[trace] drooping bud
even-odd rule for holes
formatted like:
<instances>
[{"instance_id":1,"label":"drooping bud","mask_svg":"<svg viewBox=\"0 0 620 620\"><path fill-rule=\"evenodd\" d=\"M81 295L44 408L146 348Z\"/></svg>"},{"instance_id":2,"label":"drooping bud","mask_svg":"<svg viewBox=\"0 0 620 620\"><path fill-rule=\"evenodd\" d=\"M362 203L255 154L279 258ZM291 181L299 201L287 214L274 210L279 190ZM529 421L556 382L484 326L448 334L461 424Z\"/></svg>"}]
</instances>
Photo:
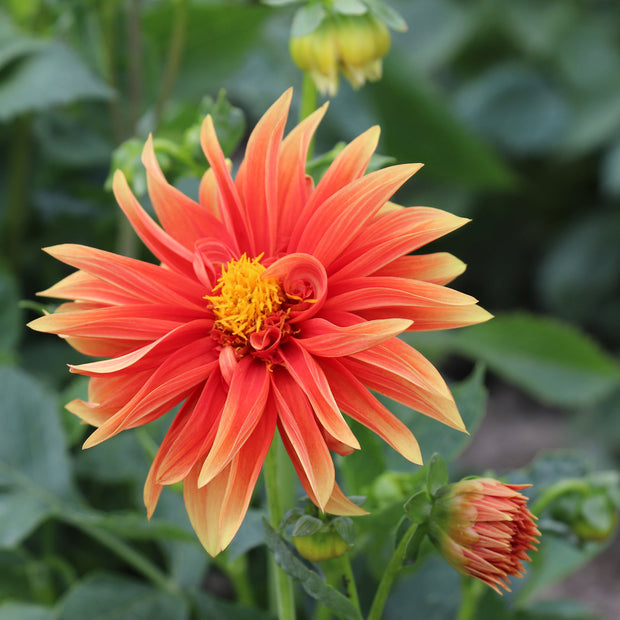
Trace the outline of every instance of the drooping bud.
<instances>
[{"instance_id":1,"label":"drooping bud","mask_svg":"<svg viewBox=\"0 0 620 620\"><path fill-rule=\"evenodd\" d=\"M524 575L522 561L529 561L527 551L535 549L540 533L535 524L535 518L526 507L527 498L519 491L531 485L510 485L488 478L464 479L441 488L435 496L428 526L428 534L445 559L459 572L483 581L499 593L501 588L508 590L508 577Z\"/></svg>"},{"instance_id":2,"label":"drooping bud","mask_svg":"<svg viewBox=\"0 0 620 620\"><path fill-rule=\"evenodd\" d=\"M344 75L354 88L359 88L367 81L376 81L382 76L382 59L389 51L391 40L389 31L385 23L370 12L359 15L346 15L338 13L327 14L313 31L300 37L292 36L290 40L290 50L292 58L299 68L309 73L321 93L333 96L337 92L340 72Z\"/></svg>"}]
</instances>

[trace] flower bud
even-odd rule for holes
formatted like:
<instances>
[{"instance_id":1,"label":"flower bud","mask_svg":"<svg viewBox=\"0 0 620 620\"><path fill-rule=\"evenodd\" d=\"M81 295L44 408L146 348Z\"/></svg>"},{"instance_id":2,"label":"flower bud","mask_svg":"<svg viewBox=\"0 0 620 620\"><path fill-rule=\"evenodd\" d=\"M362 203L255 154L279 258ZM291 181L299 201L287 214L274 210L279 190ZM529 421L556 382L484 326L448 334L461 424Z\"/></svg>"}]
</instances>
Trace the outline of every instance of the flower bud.
<instances>
[{"instance_id":1,"label":"flower bud","mask_svg":"<svg viewBox=\"0 0 620 620\"><path fill-rule=\"evenodd\" d=\"M527 497L517 492L531 485L508 485L487 477L464 480L444 487L438 491L434 501L429 522L429 536L444 557L455 569L464 574L479 579L500 593L500 588L508 589L508 576L524 576L522 562L529 559L527 551L535 548L540 533L535 524L535 518L526 507Z\"/></svg>"},{"instance_id":2,"label":"flower bud","mask_svg":"<svg viewBox=\"0 0 620 620\"><path fill-rule=\"evenodd\" d=\"M371 12L360 15L331 14L325 17L315 30L303 37L291 37L290 44L291 57L300 69L309 72L318 89L324 94L335 95L338 88L338 74L340 70L354 88L360 88L367 80L374 81L380 79L382 72L382 59L388 52L390 45L390 34L386 25Z\"/></svg>"}]
</instances>

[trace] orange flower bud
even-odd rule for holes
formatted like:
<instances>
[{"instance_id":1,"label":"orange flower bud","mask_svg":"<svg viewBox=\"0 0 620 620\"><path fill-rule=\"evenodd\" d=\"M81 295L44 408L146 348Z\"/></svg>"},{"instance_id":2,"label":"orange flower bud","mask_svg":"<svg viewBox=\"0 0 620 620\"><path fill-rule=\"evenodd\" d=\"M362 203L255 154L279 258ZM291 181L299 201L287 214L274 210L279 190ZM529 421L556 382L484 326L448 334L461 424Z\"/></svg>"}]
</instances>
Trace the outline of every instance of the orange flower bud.
<instances>
[{"instance_id":1,"label":"orange flower bud","mask_svg":"<svg viewBox=\"0 0 620 620\"><path fill-rule=\"evenodd\" d=\"M527 497L517 492L531 485L509 485L489 478L465 479L445 487L438 492L432 508L429 526L429 536L447 561L461 573L479 579L500 593L500 587L509 590L507 577L524 575L522 562L530 560L526 552L535 548L540 533L535 524L535 518L526 507Z\"/></svg>"}]
</instances>

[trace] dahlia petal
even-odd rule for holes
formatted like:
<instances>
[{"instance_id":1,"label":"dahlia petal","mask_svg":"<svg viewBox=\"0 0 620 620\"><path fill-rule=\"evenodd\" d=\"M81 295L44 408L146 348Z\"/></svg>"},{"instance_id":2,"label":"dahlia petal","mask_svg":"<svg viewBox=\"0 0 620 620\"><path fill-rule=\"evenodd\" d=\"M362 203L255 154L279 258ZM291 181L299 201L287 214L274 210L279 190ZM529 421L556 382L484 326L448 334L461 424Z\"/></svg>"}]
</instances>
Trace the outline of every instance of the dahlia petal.
<instances>
[{"instance_id":1,"label":"dahlia petal","mask_svg":"<svg viewBox=\"0 0 620 620\"><path fill-rule=\"evenodd\" d=\"M185 434L188 421L191 416L193 408L198 398L199 391L195 390L193 394L187 399L175 417L162 442L156 454L148 473L143 490L143 498L147 512L147 518L150 519L154 512L164 485L156 480L156 477L162 461L168 454L169 448L179 436Z\"/></svg>"},{"instance_id":2,"label":"dahlia petal","mask_svg":"<svg viewBox=\"0 0 620 620\"><path fill-rule=\"evenodd\" d=\"M323 510L331 514L346 516L362 516L368 513L348 499L341 490L336 481L333 486L332 493ZM300 481L310 500L318 507L320 507L319 501L314 492L310 484L305 471L299 460L297 452L291 444L287 435L284 432L281 436L283 444L292 462Z\"/></svg>"},{"instance_id":3,"label":"dahlia petal","mask_svg":"<svg viewBox=\"0 0 620 620\"><path fill-rule=\"evenodd\" d=\"M163 485L174 484L184 479L195 464L212 446L217 430L226 398L226 393L223 387L220 374L214 371L209 377L199 397L195 402L187 419L186 430L174 437L167 446L166 452L160 462L155 475L156 482Z\"/></svg>"},{"instance_id":4,"label":"dahlia petal","mask_svg":"<svg viewBox=\"0 0 620 620\"><path fill-rule=\"evenodd\" d=\"M152 136L148 137L142 155L142 161L146 169L146 173L149 195L158 218L164 230L188 249L193 250L196 240L207 237L214 237L231 241L229 233L220 220L215 217L187 196L167 182L158 164L153 146Z\"/></svg>"},{"instance_id":5,"label":"dahlia petal","mask_svg":"<svg viewBox=\"0 0 620 620\"><path fill-rule=\"evenodd\" d=\"M76 271L46 290L37 293L38 296L52 297L52 298L101 303L108 305L118 305L135 303L141 298L130 291L125 291L113 286L101 279L82 271Z\"/></svg>"},{"instance_id":6,"label":"dahlia petal","mask_svg":"<svg viewBox=\"0 0 620 620\"><path fill-rule=\"evenodd\" d=\"M278 157L278 204L280 208L278 227L278 233L279 245L285 246L289 236L297 222L309 196L309 191L312 186L308 184L308 177L306 173L306 165L308 149L315 132L327 109L328 102L322 106L298 124L283 140Z\"/></svg>"},{"instance_id":7,"label":"dahlia petal","mask_svg":"<svg viewBox=\"0 0 620 620\"><path fill-rule=\"evenodd\" d=\"M367 321L354 325L342 327L333 324L321 318L316 318L303 322L301 336L296 339L309 353L322 357L338 357L350 355L367 349L386 341L403 332L411 325L411 321L396 319L388 319L381 321Z\"/></svg>"},{"instance_id":8,"label":"dahlia petal","mask_svg":"<svg viewBox=\"0 0 620 620\"><path fill-rule=\"evenodd\" d=\"M55 333L65 336L69 336L134 340L153 340L178 327L185 322L197 319L204 314L178 307L155 304L136 304L95 309L57 312L39 317L28 324L33 330L49 333Z\"/></svg>"},{"instance_id":9,"label":"dahlia petal","mask_svg":"<svg viewBox=\"0 0 620 620\"><path fill-rule=\"evenodd\" d=\"M299 253L287 254L273 263L262 273L262 278L278 278L285 294L291 298L295 297L298 285L302 284L304 288L311 290L312 299L304 304L304 300L300 300L300 307L291 309L289 321L292 324L308 319L316 314L322 307L327 296L328 284L325 268L316 258L308 254Z\"/></svg>"},{"instance_id":10,"label":"dahlia petal","mask_svg":"<svg viewBox=\"0 0 620 620\"><path fill-rule=\"evenodd\" d=\"M210 555L215 556L230 543L244 519L259 473L272 440L275 427L275 412L266 410L248 440L240 449L234 458L207 485L199 486L201 468L199 463L193 468L183 482L184 499L190 521L202 544Z\"/></svg>"},{"instance_id":11,"label":"dahlia petal","mask_svg":"<svg viewBox=\"0 0 620 620\"><path fill-rule=\"evenodd\" d=\"M218 189L219 205L222 221L228 230L235 232L236 239L241 247L249 247L250 237L248 223L245 217L241 199L233 181L215 132L212 117L208 114L201 127L201 145L215 177Z\"/></svg>"},{"instance_id":12,"label":"dahlia petal","mask_svg":"<svg viewBox=\"0 0 620 620\"><path fill-rule=\"evenodd\" d=\"M213 445L202 467L199 478L199 486L207 484L226 467L244 444L260 420L265 408L269 391L269 377L266 365L250 356L246 356L240 360L234 370L220 422Z\"/></svg>"},{"instance_id":13,"label":"dahlia petal","mask_svg":"<svg viewBox=\"0 0 620 620\"><path fill-rule=\"evenodd\" d=\"M322 370L310 354L293 340L288 345L281 347L280 352L286 368L308 398L321 425L335 438L350 447L356 449L361 448L358 441L342 416L334 399L328 382Z\"/></svg>"},{"instance_id":14,"label":"dahlia petal","mask_svg":"<svg viewBox=\"0 0 620 620\"><path fill-rule=\"evenodd\" d=\"M148 342L148 340L110 339L107 337L96 338L90 337L71 337L59 335L62 338L75 350L84 355L92 357L112 357L124 355L129 352L134 350L138 346L142 346Z\"/></svg>"},{"instance_id":15,"label":"dahlia petal","mask_svg":"<svg viewBox=\"0 0 620 620\"><path fill-rule=\"evenodd\" d=\"M124 291L128 291L145 301L153 303L174 303L180 306L204 308L204 292L201 286L193 279L152 264L89 247L72 244L63 244L43 249L58 260L106 281Z\"/></svg>"},{"instance_id":16,"label":"dahlia petal","mask_svg":"<svg viewBox=\"0 0 620 620\"><path fill-rule=\"evenodd\" d=\"M198 385L208 377L217 363L206 356L210 351L203 342L194 342L180 349L173 358L168 358L157 368L139 391L114 415L95 430L84 444L84 448L92 447L128 428L144 423L149 414L159 413L161 408L171 408L183 400Z\"/></svg>"},{"instance_id":17,"label":"dahlia petal","mask_svg":"<svg viewBox=\"0 0 620 620\"><path fill-rule=\"evenodd\" d=\"M219 196L216 178L212 168L208 168L206 172L203 175L199 187L199 204L208 211L211 215L219 220L222 219L219 203ZM229 171L232 165L232 162L230 162ZM228 165L229 160L227 160Z\"/></svg>"},{"instance_id":18,"label":"dahlia petal","mask_svg":"<svg viewBox=\"0 0 620 620\"><path fill-rule=\"evenodd\" d=\"M402 403L453 428L464 431L465 427L459 414L450 391L435 367L418 352L407 344L395 338L370 350L339 360L343 365L367 387Z\"/></svg>"},{"instance_id":19,"label":"dahlia petal","mask_svg":"<svg viewBox=\"0 0 620 620\"><path fill-rule=\"evenodd\" d=\"M385 202L408 179L420 169L421 164L408 164L394 166L371 173L347 185L320 205L308 219L304 226L304 234L299 240L296 250L313 255L327 267L335 259Z\"/></svg>"},{"instance_id":20,"label":"dahlia petal","mask_svg":"<svg viewBox=\"0 0 620 620\"><path fill-rule=\"evenodd\" d=\"M422 457L418 443L408 427L397 418L373 396L359 380L337 360L323 360L321 365L331 386L336 402L342 411L377 434L403 456L413 463L422 464Z\"/></svg>"},{"instance_id":21,"label":"dahlia petal","mask_svg":"<svg viewBox=\"0 0 620 620\"><path fill-rule=\"evenodd\" d=\"M182 274L191 275L192 271L192 255L190 251L160 228L143 209L131 191L124 175L121 171L117 169L113 178L113 192L118 203L138 235L155 256L163 263Z\"/></svg>"},{"instance_id":22,"label":"dahlia petal","mask_svg":"<svg viewBox=\"0 0 620 620\"><path fill-rule=\"evenodd\" d=\"M438 209L423 207L409 207L389 212L383 216L372 219L329 268L330 283L350 278L368 275L394 260L412 252L436 239L449 233L465 224L468 220Z\"/></svg>"},{"instance_id":23,"label":"dahlia petal","mask_svg":"<svg viewBox=\"0 0 620 620\"><path fill-rule=\"evenodd\" d=\"M246 220L249 224L250 236L253 242L250 246L254 256L264 252L268 255L274 255L279 213L277 197L278 169L278 151L282 139L292 96L292 89L288 89L267 111L257 123L248 140L245 157L240 166L236 178L235 184L246 210Z\"/></svg>"},{"instance_id":24,"label":"dahlia petal","mask_svg":"<svg viewBox=\"0 0 620 620\"><path fill-rule=\"evenodd\" d=\"M439 285L446 285L465 271L466 264L451 254L443 252L429 254L419 255L401 256L369 275L406 278L419 280Z\"/></svg>"},{"instance_id":25,"label":"dahlia petal","mask_svg":"<svg viewBox=\"0 0 620 620\"><path fill-rule=\"evenodd\" d=\"M275 372L272 376L272 388L278 412L279 427L281 435L285 434L292 449L296 453L300 466L304 472L309 485L312 489L318 506L323 511L332 493L335 481L335 469L328 449L316 422L313 410L306 396L287 372Z\"/></svg>"},{"instance_id":26,"label":"dahlia petal","mask_svg":"<svg viewBox=\"0 0 620 620\"><path fill-rule=\"evenodd\" d=\"M374 320L397 317L413 320L413 325L406 331L427 331L463 327L476 324L490 320L494 316L476 304L466 306L426 307L406 307L402 306L398 307L375 308L358 312L357 314L367 320Z\"/></svg>"},{"instance_id":27,"label":"dahlia petal","mask_svg":"<svg viewBox=\"0 0 620 620\"><path fill-rule=\"evenodd\" d=\"M165 357L180 348L183 344L203 338L206 344L210 343L215 347L215 343L206 337L213 324L213 320L203 319L182 324L145 346L118 357L111 359L77 365L70 365L71 371L78 374L93 375L100 374L108 375L132 368L132 372L152 367Z\"/></svg>"},{"instance_id":28,"label":"dahlia petal","mask_svg":"<svg viewBox=\"0 0 620 620\"><path fill-rule=\"evenodd\" d=\"M382 276L352 278L332 285L330 280L330 295L324 306L326 310L334 308L344 308L350 312L369 309L397 306L420 306L424 307L445 306L469 306L478 302L475 298L450 288L422 281L403 278Z\"/></svg>"},{"instance_id":29,"label":"dahlia petal","mask_svg":"<svg viewBox=\"0 0 620 620\"><path fill-rule=\"evenodd\" d=\"M296 251L301 238L305 235L305 228L307 223L319 206L336 193L353 181L360 178L364 173L376 148L380 133L380 128L376 126L369 129L351 142L339 153L327 170L312 193L303 209L301 218L295 224L288 247L288 251Z\"/></svg>"}]
</instances>

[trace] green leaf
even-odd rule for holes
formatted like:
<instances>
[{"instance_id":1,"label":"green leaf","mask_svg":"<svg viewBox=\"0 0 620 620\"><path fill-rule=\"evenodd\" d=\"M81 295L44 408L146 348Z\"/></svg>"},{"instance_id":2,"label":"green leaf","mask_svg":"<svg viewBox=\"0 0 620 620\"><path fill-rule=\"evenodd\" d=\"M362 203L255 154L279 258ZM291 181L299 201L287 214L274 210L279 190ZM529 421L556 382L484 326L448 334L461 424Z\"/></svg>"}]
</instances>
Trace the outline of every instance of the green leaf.
<instances>
[{"instance_id":1,"label":"green leaf","mask_svg":"<svg viewBox=\"0 0 620 620\"><path fill-rule=\"evenodd\" d=\"M404 508L405 512L411 523L417 523L419 524L424 522L430 513L430 503L426 491L420 491L414 495L405 503Z\"/></svg>"},{"instance_id":2,"label":"green leaf","mask_svg":"<svg viewBox=\"0 0 620 620\"><path fill-rule=\"evenodd\" d=\"M366 427L351 420L350 425L362 448L343 458L337 458L338 468L344 479L346 488L351 492L362 493L386 468L386 461L384 455L384 446L382 440Z\"/></svg>"},{"instance_id":3,"label":"green leaf","mask_svg":"<svg viewBox=\"0 0 620 620\"><path fill-rule=\"evenodd\" d=\"M351 601L327 584L320 575L306 566L293 552L286 543L273 529L266 520L263 520L266 544L274 555L276 562L280 568L290 576L300 582L306 593L339 616L347 620L361 620L361 616Z\"/></svg>"},{"instance_id":4,"label":"green leaf","mask_svg":"<svg viewBox=\"0 0 620 620\"><path fill-rule=\"evenodd\" d=\"M432 457L428 466L428 470L426 482L427 486L427 490L430 496L434 496L440 488L449 483L448 467L444 459L438 454L434 454Z\"/></svg>"},{"instance_id":5,"label":"green leaf","mask_svg":"<svg viewBox=\"0 0 620 620\"><path fill-rule=\"evenodd\" d=\"M593 613L583 605L574 601L566 600L553 600L549 601L541 601L525 609L519 609L514 616L514 620L596 620L600 617Z\"/></svg>"},{"instance_id":6,"label":"green leaf","mask_svg":"<svg viewBox=\"0 0 620 620\"><path fill-rule=\"evenodd\" d=\"M46 45L46 41L21 33L6 13L0 13L0 69L4 68L8 64L16 59L30 54L39 50Z\"/></svg>"},{"instance_id":7,"label":"green leaf","mask_svg":"<svg viewBox=\"0 0 620 620\"><path fill-rule=\"evenodd\" d=\"M66 450L64 434L59 420L55 397L44 391L36 381L22 371L9 367L0 367L0 428L4 429L0 435L0 484L8 488L0 495L0 545L7 547L15 546L58 508L62 499L69 499L74 497L69 460Z\"/></svg>"},{"instance_id":8,"label":"green leaf","mask_svg":"<svg viewBox=\"0 0 620 620\"><path fill-rule=\"evenodd\" d=\"M483 134L501 147L517 155L527 155L543 153L559 144L567 131L569 118L567 104L559 93L553 90L546 79L527 65L508 62L493 66L476 79L467 83L456 98L456 104L463 117Z\"/></svg>"},{"instance_id":9,"label":"green leaf","mask_svg":"<svg viewBox=\"0 0 620 620\"><path fill-rule=\"evenodd\" d=\"M274 616L266 612L253 608L246 607L218 599L207 593L199 591L194 594L194 599L199 616L197 617L207 620L275 620Z\"/></svg>"},{"instance_id":10,"label":"green leaf","mask_svg":"<svg viewBox=\"0 0 620 620\"><path fill-rule=\"evenodd\" d=\"M14 602L7 602L0 605L0 620L55 620L56 616L54 610L50 608L30 603Z\"/></svg>"},{"instance_id":11,"label":"green leaf","mask_svg":"<svg viewBox=\"0 0 620 620\"><path fill-rule=\"evenodd\" d=\"M457 116L451 108L446 96L437 91L427 78L417 70L411 58L403 51L395 49L384 61L384 77L379 84L370 84L365 90L371 98L382 128L383 150L403 161L420 161L425 163L424 174L436 179L447 180L470 187L485 188L506 188L512 186L514 178L512 173L484 141L473 133ZM406 119L406 131L403 130L403 119ZM406 80L401 79L404 74L408 76Z\"/></svg>"},{"instance_id":12,"label":"green leaf","mask_svg":"<svg viewBox=\"0 0 620 620\"><path fill-rule=\"evenodd\" d=\"M96 575L79 582L58 604L56 617L60 620L119 620L127 618L134 620L188 620L188 610L186 602L182 599L160 591L142 583L112 575Z\"/></svg>"},{"instance_id":13,"label":"green leaf","mask_svg":"<svg viewBox=\"0 0 620 620\"><path fill-rule=\"evenodd\" d=\"M44 49L21 60L12 67L9 73L0 83L0 121L5 121L24 113L42 110L54 106L65 105L78 100L89 99L110 99L113 93L99 78L93 75L77 54L62 43L56 42L50 44Z\"/></svg>"},{"instance_id":14,"label":"green leaf","mask_svg":"<svg viewBox=\"0 0 620 620\"><path fill-rule=\"evenodd\" d=\"M319 3L309 3L298 10L294 16L291 28L291 37L302 37L309 34L318 28L326 15L325 7Z\"/></svg>"},{"instance_id":15,"label":"green leaf","mask_svg":"<svg viewBox=\"0 0 620 620\"><path fill-rule=\"evenodd\" d=\"M374 15L383 21L388 26L395 31L404 32L407 30L407 24L400 14L390 6L381 0L365 0L366 3L370 8Z\"/></svg>"},{"instance_id":16,"label":"green leaf","mask_svg":"<svg viewBox=\"0 0 620 620\"><path fill-rule=\"evenodd\" d=\"M18 305L19 297L17 281L11 272L0 264L0 359L15 349L22 331L22 313Z\"/></svg>"},{"instance_id":17,"label":"green leaf","mask_svg":"<svg viewBox=\"0 0 620 620\"><path fill-rule=\"evenodd\" d=\"M266 18L274 14L273 10L265 6L242 4L221 1L213 3L194 2L188 3L184 53L180 65L175 95L188 98L201 98L208 92L215 92L225 84L242 61L254 53L252 48ZM163 66L168 48L162 45L162 41L168 41L176 3L158 2L146 4L142 17L145 38L154 52L154 68Z\"/></svg>"},{"instance_id":18,"label":"green leaf","mask_svg":"<svg viewBox=\"0 0 620 620\"><path fill-rule=\"evenodd\" d=\"M458 352L485 363L494 372L544 403L568 407L577 407L594 404L612 391L620 381L620 366L590 338L573 327L552 319L520 313L497 316L487 323L462 330L456 335L453 345Z\"/></svg>"},{"instance_id":19,"label":"green leaf","mask_svg":"<svg viewBox=\"0 0 620 620\"><path fill-rule=\"evenodd\" d=\"M260 545L264 544L264 532L262 524L262 512L256 509L249 508L240 528L227 549L228 553L228 557L231 561L243 555L252 549Z\"/></svg>"}]
</instances>

